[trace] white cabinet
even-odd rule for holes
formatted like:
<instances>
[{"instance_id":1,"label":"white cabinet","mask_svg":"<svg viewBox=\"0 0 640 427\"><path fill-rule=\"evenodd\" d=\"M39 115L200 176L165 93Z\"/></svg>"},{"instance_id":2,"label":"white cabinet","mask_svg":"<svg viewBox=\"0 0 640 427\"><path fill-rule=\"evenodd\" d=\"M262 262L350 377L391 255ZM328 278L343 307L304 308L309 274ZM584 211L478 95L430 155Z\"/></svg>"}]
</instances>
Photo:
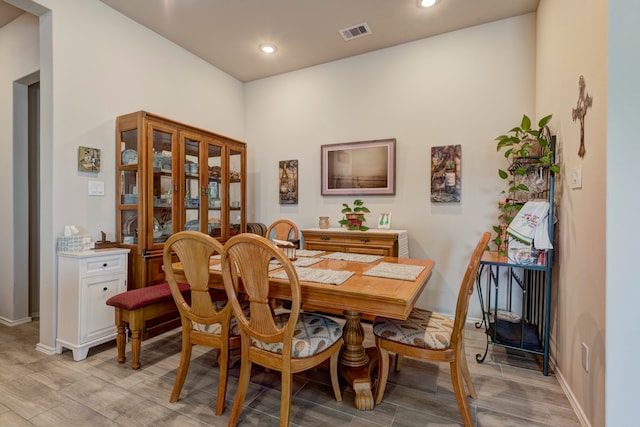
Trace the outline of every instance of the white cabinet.
<instances>
[{"instance_id":1,"label":"white cabinet","mask_svg":"<svg viewBox=\"0 0 640 427\"><path fill-rule=\"evenodd\" d=\"M86 359L89 348L114 339L116 335L114 307L106 306L106 301L112 296L127 290L127 263L129 249L115 248L77 252L58 252L58 305L56 351L60 354L64 348L72 350L74 361Z\"/></svg>"}]
</instances>

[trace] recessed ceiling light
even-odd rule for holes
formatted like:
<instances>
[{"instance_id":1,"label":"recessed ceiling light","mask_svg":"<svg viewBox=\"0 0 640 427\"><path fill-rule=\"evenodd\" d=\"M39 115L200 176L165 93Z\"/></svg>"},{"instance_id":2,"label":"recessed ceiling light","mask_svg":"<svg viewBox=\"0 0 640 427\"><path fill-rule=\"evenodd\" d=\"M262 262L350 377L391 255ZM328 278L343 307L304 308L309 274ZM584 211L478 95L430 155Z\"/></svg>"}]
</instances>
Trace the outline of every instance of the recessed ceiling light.
<instances>
[{"instance_id":1,"label":"recessed ceiling light","mask_svg":"<svg viewBox=\"0 0 640 427\"><path fill-rule=\"evenodd\" d=\"M426 8L434 6L438 1L439 0L418 0L417 2L419 7L424 8Z\"/></svg>"},{"instance_id":2,"label":"recessed ceiling light","mask_svg":"<svg viewBox=\"0 0 640 427\"><path fill-rule=\"evenodd\" d=\"M277 51L277 47L273 44L269 43L264 43L266 44L260 44L259 49L262 52L268 54L272 54L276 52Z\"/></svg>"}]
</instances>

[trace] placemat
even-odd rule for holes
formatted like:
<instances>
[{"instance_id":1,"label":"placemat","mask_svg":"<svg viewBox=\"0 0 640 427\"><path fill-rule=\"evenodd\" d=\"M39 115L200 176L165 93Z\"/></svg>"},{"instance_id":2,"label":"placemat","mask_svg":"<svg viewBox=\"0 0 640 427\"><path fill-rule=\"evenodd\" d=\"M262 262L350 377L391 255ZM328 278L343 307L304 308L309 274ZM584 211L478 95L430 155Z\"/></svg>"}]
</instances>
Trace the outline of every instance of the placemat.
<instances>
[{"instance_id":1,"label":"placemat","mask_svg":"<svg viewBox=\"0 0 640 427\"><path fill-rule=\"evenodd\" d=\"M313 257L324 253L326 251L318 250L308 250L302 249L300 250L296 250L296 255L300 257Z\"/></svg>"},{"instance_id":2,"label":"placemat","mask_svg":"<svg viewBox=\"0 0 640 427\"><path fill-rule=\"evenodd\" d=\"M377 255L368 255L353 253L334 252L322 256L321 258L342 260L349 261L367 263L371 263L379 260L383 258L383 256Z\"/></svg>"},{"instance_id":3,"label":"placemat","mask_svg":"<svg viewBox=\"0 0 640 427\"><path fill-rule=\"evenodd\" d=\"M323 260L320 258L311 258L303 257L301 258L297 258L296 260L292 261L292 264L297 267L306 267L320 262ZM281 264L277 261L272 259L271 264L276 264L279 268Z\"/></svg>"},{"instance_id":4,"label":"placemat","mask_svg":"<svg viewBox=\"0 0 640 427\"><path fill-rule=\"evenodd\" d=\"M300 281L304 281L329 284L341 285L354 274L354 272L348 271L341 271L322 269L302 267L295 267ZM280 272L270 273L269 277L281 279L286 279L288 278L285 271L278 271Z\"/></svg>"},{"instance_id":5,"label":"placemat","mask_svg":"<svg viewBox=\"0 0 640 427\"><path fill-rule=\"evenodd\" d=\"M369 270L363 273L363 275L381 277L395 279L415 281L425 267L421 266L382 262Z\"/></svg>"}]
</instances>

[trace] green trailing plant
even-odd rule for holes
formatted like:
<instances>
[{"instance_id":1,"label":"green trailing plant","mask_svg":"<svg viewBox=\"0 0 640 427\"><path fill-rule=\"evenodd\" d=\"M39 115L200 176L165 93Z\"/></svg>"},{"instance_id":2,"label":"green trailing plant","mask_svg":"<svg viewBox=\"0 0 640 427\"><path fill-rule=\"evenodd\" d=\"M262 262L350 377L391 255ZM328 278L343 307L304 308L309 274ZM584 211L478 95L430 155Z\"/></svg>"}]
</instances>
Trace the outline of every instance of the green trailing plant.
<instances>
[{"instance_id":1,"label":"green trailing plant","mask_svg":"<svg viewBox=\"0 0 640 427\"><path fill-rule=\"evenodd\" d=\"M346 203L343 203L341 213L346 214L339 222L341 226L346 227L350 230L356 230L365 231L370 228L363 224L366 220L364 214L366 213L370 213L370 210L365 206L363 201L357 198L353 203L353 208Z\"/></svg>"},{"instance_id":2,"label":"green trailing plant","mask_svg":"<svg viewBox=\"0 0 640 427\"><path fill-rule=\"evenodd\" d=\"M520 125L513 128L507 133L496 138L497 144L496 148L497 152L504 151L504 157L508 160L509 166L508 170L498 169L498 174L500 178L507 181L507 189L502 192L504 196L498 204L500 212L498 219L500 224L493 226L493 230L497 235L492 241L502 255L506 255L505 240L505 229L515 217L523 206L523 195L530 193L530 188L520 178L529 173L522 159L538 162L541 166L548 167L553 174L560 171L558 164L552 164L553 158L553 147L551 147L550 134L548 125L553 115L544 116L538 123L538 128L532 128L530 118L525 114L522 118Z\"/></svg>"}]
</instances>

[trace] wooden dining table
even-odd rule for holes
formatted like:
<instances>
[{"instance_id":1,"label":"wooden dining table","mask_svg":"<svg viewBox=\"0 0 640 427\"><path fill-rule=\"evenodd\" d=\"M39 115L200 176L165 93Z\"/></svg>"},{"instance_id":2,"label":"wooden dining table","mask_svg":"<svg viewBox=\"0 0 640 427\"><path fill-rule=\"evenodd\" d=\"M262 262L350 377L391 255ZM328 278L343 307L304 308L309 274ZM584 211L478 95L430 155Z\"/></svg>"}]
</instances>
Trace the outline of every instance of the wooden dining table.
<instances>
[{"instance_id":1,"label":"wooden dining table","mask_svg":"<svg viewBox=\"0 0 640 427\"><path fill-rule=\"evenodd\" d=\"M370 317L380 316L403 320L407 318L431 276L435 261L409 258L384 257L373 262L359 262L335 259L323 259L319 262L308 267L329 270L354 272L354 274L340 285L300 280L303 309L306 305L332 313L342 313L346 321L343 331L344 344L340 354L339 365L340 374L349 384L355 393L354 406L360 410L369 410L374 408L371 374L377 365L377 353L375 347L365 349L363 345L364 331L361 321L363 315ZM415 280L399 279L366 275L364 273L383 262L424 267ZM291 298L289 285L283 279L271 278L269 297L286 300ZM209 286L216 289L224 289L221 272L211 267ZM221 262L213 257L211 261L212 267Z\"/></svg>"}]
</instances>

